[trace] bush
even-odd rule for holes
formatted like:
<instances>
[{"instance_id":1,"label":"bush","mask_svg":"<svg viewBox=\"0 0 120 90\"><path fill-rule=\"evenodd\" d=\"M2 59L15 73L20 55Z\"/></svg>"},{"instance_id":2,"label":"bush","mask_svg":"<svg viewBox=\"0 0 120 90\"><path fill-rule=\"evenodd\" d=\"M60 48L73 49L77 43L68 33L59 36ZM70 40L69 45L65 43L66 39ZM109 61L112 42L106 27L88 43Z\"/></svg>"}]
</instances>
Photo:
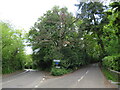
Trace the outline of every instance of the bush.
<instances>
[{"instance_id":1,"label":"bush","mask_svg":"<svg viewBox=\"0 0 120 90\"><path fill-rule=\"evenodd\" d=\"M108 80L111 80L115 82L120 82L119 75L116 73L111 72L111 71L103 67L102 66L102 70L104 74Z\"/></svg>"},{"instance_id":2,"label":"bush","mask_svg":"<svg viewBox=\"0 0 120 90\"><path fill-rule=\"evenodd\" d=\"M61 66L65 68L73 69L81 64L81 60L80 62L78 55L74 50L73 52L72 48L68 47L63 47L61 50L62 55L63 53L63 59L65 60L61 61Z\"/></svg>"},{"instance_id":3,"label":"bush","mask_svg":"<svg viewBox=\"0 0 120 90\"><path fill-rule=\"evenodd\" d=\"M53 76L59 76L67 73L71 71L69 70L67 70L63 68L52 68L51 73Z\"/></svg>"},{"instance_id":4,"label":"bush","mask_svg":"<svg viewBox=\"0 0 120 90\"><path fill-rule=\"evenodd\" d=\"M120 71L120 66L119 68L120 60L120 54L112 56L107 56L103 58L103 63L102 61L103 66L104 66L111 69L118 71Z\"/></svg>"}]
</instances>

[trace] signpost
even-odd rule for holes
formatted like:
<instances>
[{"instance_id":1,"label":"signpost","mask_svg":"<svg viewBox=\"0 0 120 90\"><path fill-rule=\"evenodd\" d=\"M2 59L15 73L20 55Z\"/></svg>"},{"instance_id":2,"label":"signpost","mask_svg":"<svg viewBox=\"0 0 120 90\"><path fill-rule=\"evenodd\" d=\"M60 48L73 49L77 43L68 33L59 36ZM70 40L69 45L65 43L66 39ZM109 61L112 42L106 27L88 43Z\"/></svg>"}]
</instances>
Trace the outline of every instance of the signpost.
<instances>
[{"instance_id":1,"label":"signpost","mask_svg":"<svg viewBox=\"0 0 120 90\"><path fill-rule=\"evenodd\" d=\"M60 60L52 60L55 62L60 62Z\"/></svg>"},{"instance_id":2,"label":"signpost","mask_svg":"<svg viewBox=\"0 0 120 90\"><path fill-rule=\"evenodd\" d=\"M59 63L60 65L60 60L53 60L55 63L56 68L60 68Z\"/></svg>"}]
</instances>

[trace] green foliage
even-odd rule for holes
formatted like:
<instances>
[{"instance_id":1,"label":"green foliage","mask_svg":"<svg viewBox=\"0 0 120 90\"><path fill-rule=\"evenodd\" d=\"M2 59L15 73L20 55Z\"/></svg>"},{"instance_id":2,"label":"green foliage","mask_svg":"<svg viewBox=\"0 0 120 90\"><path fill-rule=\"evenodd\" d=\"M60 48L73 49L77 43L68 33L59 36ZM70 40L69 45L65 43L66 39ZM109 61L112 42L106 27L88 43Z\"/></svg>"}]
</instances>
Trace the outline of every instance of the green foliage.
<instances>
[{"instance_id":1,"label":"green foliage","mask_svg":"<svg viewBox=\"0 0 120 90\"><path fill-rule=\"evenodd\" d=\"M117 65L118 59L116 55L120 52L120 32L119 21L118 23L120 13L119 10L119 3L110 4L114 8L109 10L107 9L110 9L102 4L104 3L98 2L80 2L79 6L78 4L78 10L79 8L80 12L79 11L76 19L72 14L67 11L67 8L60 8L56 5L52 10L48 10L43 16L39 18L37 22L35 22L34 27L32 27L29 33L29 40L31 44L33 51L33 56L32 54L34 64L36 68L47 69L51 69L53 65L53 59L57 59L61 60L61 66L62 68L71 69L77 68L83 65L87 64L101 61L104 57L108 59L104 61L105 65L109 64L108 66L113 69L118 70ZM52 70L56 72L58 71L54 70ZM108 63L113 62L110 64ZM109 56L107 57L104 56Z\"/></svg>"},{"instance_id":2,"label":"green foliage","mask_svg":"<svg viewBox=\"0 0 120 90\"><path fill-rule=\"evenodd\" d=\"M69 48L69 45L69 44L73 42L74 38L72 37L76 37L79 35L76 32L75 28L76 26L71 22L74 22L74 18L71 13L70 14L67 10L67 8L60 8L56 6L52 8L53 9L46 12L43 17L39 18L37 22L35 24L33 28L32 27L29 33L29 41L31 42L34 53L33 54L33 59L35 63L37 68L41 68L42 70L53 67L52 66L52 62L55 58L56 59L62 60L61 66L64 67L68 68L69 66L74 67L78 60L79 60L78 57L77 53L71 49L72 47ZM68 46L69 50L68 49L69 55L67 55L63 52L67 52L63 49L66 47L67 48ZM70 53L69 51L70 50Z\"/></svg>"},{"instance_id":3,"label":"green foliage","mask_svg":"<svg viewBox=\"0 0 120 90\"><path fill-rule=\"evenodd\" d=\"M108 24L104 26L103 31L104 33L102 37L103 37L103 40L106 47L107 54L111 56L112 55L120 53L120 48L119 50L120 46L120 29L119 31L120 27L119 28L120 24L118 21L120 20L119 16L120 18L120 12L119 8L120 4L119 2L114 2L109 5L113 8L107 11L109 12L107 13L108 17L107 18L109 19L109 23Z\"/></svg>"},{"instance_id":4,"label":"green foliage","mask_svg":"<svg viewBox=\"0 0 120 90\"><path fill-rule=\"evenodd\" d=\"M102 41L103 39L104 44L106 47L105 48L108 55L112 55L120 53L119 52L119 44L118 39L115 33L115 28L113 28L111 24L109 24L105 26L104 27L103 29L104 33L102 37Z\"/></svg>"},{"instance_id":5,"label":"green foliage","mask_svg":"<svg viewBox=\"0 0 120 90\"><path fill-rule=\"evenodd\" d=\"M106 55L105 47L103 41L101 37L103 33L103 29L104 25L108 23L108 21L105 14L103 13L106 8L102 3L98 2L91 2L88 1L84 2L79 2L81 3L77 5L79 10L81 11L78 14L78 18L83 20L81 25L79 25L79 29L78 29L81 35L84 40L83 39L84 43L83 41L85 47L84 48L85 53L86 53L92 57L95 58L100 57L99 60Z\"/></svg>"},{"instance_id":6,"label":"green foliage","mask_svg":"<svg viewBox=\"0 0 120 90\"><path fill-rule=\"evenodd\" d=\"M103 65L112 69L119 71L119 55L118 55L120 52L120 21L120 3L118 2L114 2L109 5L113 8L109 10L105 8L107 7L105 6L103 6L102 3L98 2L80 2L80 4L76 6L82 11L78 14L78 18L83 19L82 24L80 26L79 32L82 32L82 35L81 33L84 42L83 43L85 44L85 48L83 48L87 54L88 56L86 57L92 57L92 61L96 59L97 60L101 60L103 57ZM105 9L106 11L108 10L108 12L104 13Z\"/></svg>"},{"instance_id":7,"label":"green foliage","mask_svg":"<svg viewBox=\"0 0 120 90\"><path fill-rule=\"evenodd\" d=\"M68 73L70 71L63 68L52 68L51 73L51 75L56 76L60 76Z\"/></svg>"},{"instance_id":8,"label":"green foliage","mask_svg":"<svg viewBox=\"0 0 120 90\"><path fill-rule=\"evenodd\" d=\"M31 28L27 37L28 41L32 47L33 51L33 55L25 55L24 50L24 45L23 43L25 38L24 37L21 30L15 30L8 24L0 22L0 27L2 30L2 47L1 45L3 56L3 73L10 73L17 70L22 69L24 65L28 68L32 67L34 68L38 68L42 70L47 70L51 71L53 75L62 75L68 72L69 69L75 69L87 64L101 61L103 58L103 65L107 67L115 70L120 71L120 68L118 68L119 64L120 54L119 56L120 50L120 3L118 2L114 2L110 4L111 9L103 5L103 3L99 2L91 2L88 1L84 2L80 2L77 9L81 11L77 13L77 18L76 18L69 12L68 11L66 7L62 8L60 8L57 6L53 7L52 10L48 10L42 17L38 18L38 22L37 20L32 28ZM55 66L53 64L53 60L56 59L61 60L60 66L61 64L62 69L56 69L51 67Z\"/></svg>"},{"instance_id":9,"label":"green foliage","mask_svg":"<svg viewBox=\"0 0 120 90\"><path fill-rule=\"evenodd\" d=\"M52 61L54 57L53 58L51 54L54 52L52 52L50 46L48 47L43 46L45 47L41 47L40 51L37 53L33 53L33 63L34 61L33 65L34 64L36 68L38 68L42 70L45 70L49 68L50 69L52 65Z\"/></svg>"},{"instance_id":10,"label":"green foliage","mask_svg":"<svg viewBox=\"0 0 120 90\"><path fill-rule=\"evenodd\" d=\"M71 68L72 69L78 66L79 65L81 65L81 62L79 58L78 59L78 54L75 52L69 47L65 47L61 49L61 53L65 56L63 56L64 60L61 61L61 65L65 68Z\"/></svg>"},{"instance_id":11,"label":"green foliage","mask_svg":"<svg viewBox=\"0 0 120 90\"><path fill-rule=\"evenodd\" d=\"M107 54L107 56L103 58L103 65L108 68L118 71L120 71L120 67L119 69L120 63L120 53L119 55L120 51L120 29L119 31L120 27L119 28L120 24L118 21L120 20L119 16L120 18L120 8L119 10L120 6L120 3L118 2L114 2L109 5L113 8L108 11L110 13L107 13L109 21L108 25L105 25L103 29L104 34L103 34L102 38L104 43Z\"/></svg>"},{"instance_id":12,"label":"green foliage","mask_svg":"<svg viewBox=\"0 0 120 90\"><path fill-rule=\"evenodd\" d=\"M120 53L119 55L109 56L104 57L103 60L103 65L108 68L118 71L120 71L120 66L119 68L120 64Z\"/></svg>"},{"instance_id":13,"label":"green foliage","mask_svg":"<svg viewBox=\"0 0 120 90\"><path fill-rule=\"evenodd\" d=\"M116 73L114 73L103 67L102 66L102 70L104 74L108 80L111 80L115 82L120 82L119 79L120 81L119 77L120 78L118 74Z\"/></svg>"},{"instance_id":14,"label":"green foliage","mask_svg":"<svg viewBox=\"0 0 120 90\"><path fill-rule=\"evenodd\" d=\"M17 70L22 70L24 65L23 61L25 60L24 46L23 41L22 32L19 30L14 30L9 24L2 22L0 22L0 27L2 30L2 72L3 74L10 73L11 73Z\"/></svg>"},{"instance_id":15,"label":"green foliage","mask_svg":"<svg viewBox=\"0 0 120 90\"><path fill-rule=\"evenodd\" d=\"M26 68L31 69L29 68L33 69L34 67L33 68L33 63L32 56L30 55L26 55L25 57L24 64L24 68Z\"/></svg>"}]
</instances>

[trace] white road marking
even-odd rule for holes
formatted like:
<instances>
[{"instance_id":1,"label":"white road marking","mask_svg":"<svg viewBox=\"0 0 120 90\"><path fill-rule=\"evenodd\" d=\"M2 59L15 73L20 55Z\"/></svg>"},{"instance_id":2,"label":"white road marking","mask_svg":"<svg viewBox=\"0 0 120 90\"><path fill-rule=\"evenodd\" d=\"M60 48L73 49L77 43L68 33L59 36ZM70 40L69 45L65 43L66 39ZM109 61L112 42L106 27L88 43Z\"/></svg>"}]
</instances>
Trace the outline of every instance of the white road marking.
<instances>
[{"instance_id":1,"label":"white road marking","mask_svg":"<svg viewBox=\"0 0 120 90\"><path fill-rule=\"evenodd\" d=\"M46 78L43 78L43 82L45 79Z\"/></svg>"},{"instance_id":2,"label":"white road marking","mask_svg":"<svg viewBox=\"0 0 120 90\"><path fill-rule=\"evenodd\" d=\"M45 79L45 75L42 80L41 79L40 83L39 83L34 87L37 88L38 87L41 82L42 84Z\"/></svg>"},{"instance_id":3,"label":"white road marking","mask_svg":"<svg viewBox=\"0 0 120 90\"><path fill-rule=\"evenodd\" d=\"M83 78L84 76L83 76L77 81L80 82Z\"/></svg>"},{"instance_id":4,"label":"white road marking","mask_svg":"<svg viewBox=\"0 0 120 90\"><path fill-rule=\"evenodd\" d=\"M85 76L89 71L87 69L87 72L79 79L78 80L79 83Z\"/></svg>"}]
</instances>

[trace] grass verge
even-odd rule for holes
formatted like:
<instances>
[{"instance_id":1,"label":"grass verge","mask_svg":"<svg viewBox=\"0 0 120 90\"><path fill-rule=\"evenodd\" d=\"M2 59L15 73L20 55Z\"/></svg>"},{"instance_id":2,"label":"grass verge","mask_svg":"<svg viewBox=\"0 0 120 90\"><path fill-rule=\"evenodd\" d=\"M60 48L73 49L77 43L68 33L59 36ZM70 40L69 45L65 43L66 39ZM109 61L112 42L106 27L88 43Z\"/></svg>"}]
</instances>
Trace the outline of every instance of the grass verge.
<instances>
[{"instance_id":1,"label":"grass verge","mask_svg":"<svg viewBox=\"0 0 120 90\"><path fill-rule=\"evenodd\" d=\"M51 73L51 75L55 76L59 76L72 72L72 70L68 70L63 68L52 68Z\"/></svg>"},{"instance_id":2,"label":"grass verge","mask_svg":"<svg viewBox=\"0 0 120 90\"><path fill-rule=\"evenodd\" d=\"M120 76L120 75L119 75L116 73L112 72L104 67L101 67L102 71L107 79L110 80L112 80L114 82L120 82L120 78L119 80Z\"/></svg>"}]
</instances>

